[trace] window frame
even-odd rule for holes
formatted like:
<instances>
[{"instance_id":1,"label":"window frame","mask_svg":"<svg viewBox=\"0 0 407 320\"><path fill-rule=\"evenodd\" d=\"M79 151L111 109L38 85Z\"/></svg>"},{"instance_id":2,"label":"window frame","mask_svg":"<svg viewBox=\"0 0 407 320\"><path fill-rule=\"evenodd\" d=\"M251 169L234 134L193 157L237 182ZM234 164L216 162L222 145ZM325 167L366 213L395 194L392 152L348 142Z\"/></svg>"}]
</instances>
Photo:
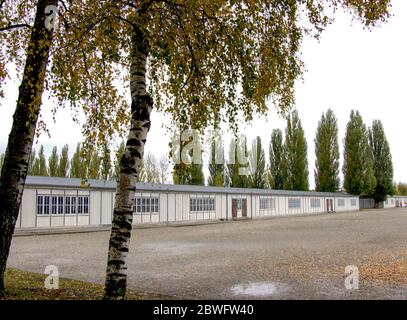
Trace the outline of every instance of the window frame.
<instances>
[{"instance_id":1,"label":"window frame","mask_svg":"<svg viewBox=\"0 0 407 320\"><path fill-rule=\"evenodd\" d=\"M295 197L289 197L288 200L288 209L301 209L301 198Z\"/></svg>"},{"instance_id":2,"label":"window frame","mask_svg":"<svg viewBox=\"0 0 407 320\"><path fill-rule=\"evenodd\" d=\"M315 209L317 208L321 208L321 199L319 198L311 198L310 201L310 207Z\"/></svg>"},{"instance_id":3,"label":"window frame","mask_svg":"<svg viewBox=\"0 0 407 320\"><path fill-rule=\"evenodd\" d=\"M148 196L138 195L134 197L133 208L133 214L159 214L160 210L160 205L159 196Z\"/></svg>"},{"instance_id":4,"label":"window frame","mask_svg":"<svg viewBox=\"0 0 407 320\"><path fill-rule=\"evenodd\" d=\"M213 196L192 197L191 197L190 195L189 207L190 213L214 212L216 211L216 206L215 197Z\"/></svg>"}]
</instances>

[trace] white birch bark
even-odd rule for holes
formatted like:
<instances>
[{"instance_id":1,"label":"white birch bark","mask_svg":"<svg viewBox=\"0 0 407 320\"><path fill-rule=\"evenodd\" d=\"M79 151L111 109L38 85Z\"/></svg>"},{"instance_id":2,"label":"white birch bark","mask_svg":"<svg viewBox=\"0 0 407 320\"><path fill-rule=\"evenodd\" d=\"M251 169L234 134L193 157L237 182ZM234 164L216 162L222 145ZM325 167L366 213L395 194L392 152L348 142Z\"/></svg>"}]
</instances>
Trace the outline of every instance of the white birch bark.
<instances>
[{"instance_id":1,"label":"white birch bark","mask_svg":"<svg viewBox=\"0 0 407 320\"><path fill-rule=\"evenodd\" d=\"M132 38L132 44L130 78L130 84L132 101L131 110L132 114L130 128L126 145L125 152L120 162L120 172L117 185L113 215L112 227L109 245L105 290L105 299L119 300L125 297L127 282L127 258L129 251L130 240L133 216L133 206L136 186L136 182L143 156L145 143L150 126L150 116L153 105L152 99L146 90L146 68L148 53L148 44L143 32L135 26Z\"/></svg>"}]
</instances>

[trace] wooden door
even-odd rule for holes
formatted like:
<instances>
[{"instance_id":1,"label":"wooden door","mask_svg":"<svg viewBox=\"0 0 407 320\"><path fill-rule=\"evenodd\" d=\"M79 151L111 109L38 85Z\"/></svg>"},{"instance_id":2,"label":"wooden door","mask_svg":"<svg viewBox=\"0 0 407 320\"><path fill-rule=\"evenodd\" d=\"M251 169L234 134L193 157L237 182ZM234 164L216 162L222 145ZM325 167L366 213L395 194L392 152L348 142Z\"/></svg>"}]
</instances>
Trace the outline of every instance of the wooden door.
<instances>
[{"instance_id":1,"label":"wooden door","mask_svg":"<svg viewBox=\"0 0 407 320\"><path fill-rule=\"evenodd\" d=\"M247 217L247 199L243 199L241 200L242 202L242 207L241 209L242 213L242 217Z\"/></svg>"}]
</instances>

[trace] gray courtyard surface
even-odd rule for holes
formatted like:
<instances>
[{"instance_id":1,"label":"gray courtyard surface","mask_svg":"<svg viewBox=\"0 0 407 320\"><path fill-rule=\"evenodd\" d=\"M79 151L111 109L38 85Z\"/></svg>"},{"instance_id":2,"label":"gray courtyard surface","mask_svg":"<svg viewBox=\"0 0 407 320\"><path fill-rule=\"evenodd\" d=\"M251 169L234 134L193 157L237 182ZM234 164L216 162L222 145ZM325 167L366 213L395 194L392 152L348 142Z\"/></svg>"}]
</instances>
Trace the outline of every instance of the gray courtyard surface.
<instances>
[{"instance_id":1,"label":"gray courtyard surface","mask_svg":"<svg viewBox=\"0 0 407 320\"><path fill-rule=\"evenodd\" d=\"M407 299L407 209L376 210L313 216L291 217L194 226L133 229L128 265L129 269L128 283L132 289L169 295L175 298L236 299ZM26 236L14 237L8 267L43 273L46 265L58 265L61 277L103 283L106 265L109 231L86 233ZM346 290L345 285L345 268L348 264L359 267L359 290Z\"/></svg>"}]
</instances>

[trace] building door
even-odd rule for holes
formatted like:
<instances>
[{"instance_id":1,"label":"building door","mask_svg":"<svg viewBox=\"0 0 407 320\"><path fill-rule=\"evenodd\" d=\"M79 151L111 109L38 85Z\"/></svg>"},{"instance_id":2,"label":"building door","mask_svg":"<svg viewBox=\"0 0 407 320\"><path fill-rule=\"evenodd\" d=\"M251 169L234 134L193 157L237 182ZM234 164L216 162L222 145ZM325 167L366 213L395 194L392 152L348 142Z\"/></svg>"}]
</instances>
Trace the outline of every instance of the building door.
<instances>
[{"instance_id":1,"label":"building door","mask_svg":"<svg viewBox=\"0 0 407 320\"><path fill-rule=\"evenodd\" d=\"M242 202L241 207L242 217L247 217L247 199L241 199Z\"/></svg>"},{"instance_id":2,"label":"building door","mask_svg":"<svg viewBox=\"0 0 407 320\"><path fill-rule=\"evenodd\" d=\"M326 199L326 210L328 213L333 212L334 212L333 205L333 199Z\"/></svg>"},{"instance_id":3,"label":"building door","mask_svg":"<svg viewBox=\"0 0 407 320\"><path fill-rule=\"evenodd\" d=\"M238 199L232 199L232 220L237 218L237 213Z\"/></svg>"}]
</instances>

